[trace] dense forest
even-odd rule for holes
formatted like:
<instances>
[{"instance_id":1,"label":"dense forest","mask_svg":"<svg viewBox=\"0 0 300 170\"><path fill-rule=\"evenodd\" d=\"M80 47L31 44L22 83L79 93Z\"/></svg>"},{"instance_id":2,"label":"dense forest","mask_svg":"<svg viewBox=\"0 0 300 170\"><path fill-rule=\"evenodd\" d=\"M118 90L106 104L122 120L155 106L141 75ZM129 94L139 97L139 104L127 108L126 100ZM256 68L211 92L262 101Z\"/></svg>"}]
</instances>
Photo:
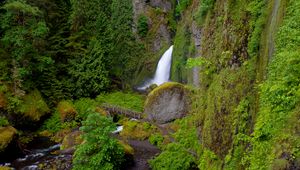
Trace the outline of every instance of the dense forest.
<instances>
[{"instance_id":1,"label":"dense forest","mask_svg":"<svg viewBox=\"0 0 300 170\"><path fill-rule=\"evenodd\" d=\"M294 0L44 0L1 0L0 5L0 170L13 169L107 169L141 170L145 169L164 170L188 169L215 170L223 169L234 170L251 169L300 170L300 0ZM167 48L172 58L169 78L163 85L155 83L153 76L157 76L156 67L164 67L158 64L161 56L165 57ZM146 84L144 89L139 87Z\"/></svg>"}]
</instances>

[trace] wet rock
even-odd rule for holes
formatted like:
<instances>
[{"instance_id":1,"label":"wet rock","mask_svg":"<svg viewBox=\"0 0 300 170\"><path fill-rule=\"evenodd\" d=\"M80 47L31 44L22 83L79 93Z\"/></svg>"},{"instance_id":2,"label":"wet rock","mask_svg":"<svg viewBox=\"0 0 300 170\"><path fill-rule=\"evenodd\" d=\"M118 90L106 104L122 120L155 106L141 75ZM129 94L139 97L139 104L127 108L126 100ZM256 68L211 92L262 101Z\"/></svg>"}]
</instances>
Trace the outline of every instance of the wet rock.
<instances>
[{"instance_id":1,"label":"wet rock","mask_svg":"<svg viewBox=\"0 0 300 170\"><path fill-rule=\"evenodd\" d=\"M181 84L172 82L168 82L156 88L149 94L145 103L145 110L146 118L154 122L163 124L185 116L188 113L190 105L190 98L189 91Z\"/></svg>"}]
</instances>

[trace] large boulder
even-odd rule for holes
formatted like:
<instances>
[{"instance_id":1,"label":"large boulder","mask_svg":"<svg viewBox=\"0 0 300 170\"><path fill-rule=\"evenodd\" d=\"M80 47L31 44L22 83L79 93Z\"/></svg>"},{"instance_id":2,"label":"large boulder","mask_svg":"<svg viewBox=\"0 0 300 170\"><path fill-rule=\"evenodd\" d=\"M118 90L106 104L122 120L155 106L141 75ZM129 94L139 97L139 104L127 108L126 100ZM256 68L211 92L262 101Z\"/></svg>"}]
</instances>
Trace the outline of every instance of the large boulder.
<instances>
[{"instance_id":1,"label":"large boulder","mask_svg":"<svg viewBox=\"0 0 300 170\"><path fill-rule=\"evenodd\" d=\"M144 108L146 116L146 118L150 120L151 121L162 124L167 123L176 119L184 117L188 112L189 111L190 103L191 99L190 98L189 90L183 85L179 83L169 82L167 82L156 88L150 93L149 94L145 103L145 108Z\"/></svg>"},{"instance_id":2,"label":"large boulder","mask_svg":"<svg viewBox=\"0 0 300 170\"><path fill-rule=\"evenodd\" d=\"M14 127L10 126L6 127L0 127L0 152L4 151L13 140L17 133L17 131Z\"/></svg>"}]
</instances>

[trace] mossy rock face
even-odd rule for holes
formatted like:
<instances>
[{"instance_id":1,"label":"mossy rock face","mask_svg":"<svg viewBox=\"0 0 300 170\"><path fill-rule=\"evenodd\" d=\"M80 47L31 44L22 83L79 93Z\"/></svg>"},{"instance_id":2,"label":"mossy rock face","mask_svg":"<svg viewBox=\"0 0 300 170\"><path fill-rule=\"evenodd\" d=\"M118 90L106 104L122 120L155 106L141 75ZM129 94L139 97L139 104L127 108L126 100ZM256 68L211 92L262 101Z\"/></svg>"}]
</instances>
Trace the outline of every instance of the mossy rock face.
<instances>
[{"instance_id":1,"label":"mossy rock face","mask_svg":"<svg viewBox=\"0 0 300 170\"><path fill-rule=\"evenodd\" d=\"M189 111L190 105L190 101L191 101L189 92L187 88L183 85L179 83L171 82L167 82L156 88L150 93L149 94L145 103L145 110L146 118L157 123L166 123L185 116Z\"/></svg>"},{"instance_id":2,"label":"mossy rock face","mask_svg":"<svg viewBox=\"0 0 300 170\"><path fill-rule=\"evenodd\" d=\"M76 146L76 145L80 145L83 141L82 136L81 138L82 132L80 131L75 131L73 132L72 132L66 135L63 140L61 147L62 150L72 148Z\"/></svg>"},{"instance_id":3,"label":"mossy rock face","mask_svg":"<svg viewBox=\"0 0 300 170\"><path fill-rule=\"evenodd\" d=\"M62 122L66 122L74 120L77 114L77 112L72 102L70 101L62 101L58 104L57 109L60 114L61 120Z\"/></svg>"},{"instance_id":4,"label":"mossy rock face","mask_svg":"<svg viewBox=\"0 0 300 170\"><path fill-rule=\"evenodd\" d=\"M17 133L17 131L14 127L10 126L6 127L0 127L0 152L4 151L8 145L12 142L14 138Z\"/></svg>"}]
</instances>

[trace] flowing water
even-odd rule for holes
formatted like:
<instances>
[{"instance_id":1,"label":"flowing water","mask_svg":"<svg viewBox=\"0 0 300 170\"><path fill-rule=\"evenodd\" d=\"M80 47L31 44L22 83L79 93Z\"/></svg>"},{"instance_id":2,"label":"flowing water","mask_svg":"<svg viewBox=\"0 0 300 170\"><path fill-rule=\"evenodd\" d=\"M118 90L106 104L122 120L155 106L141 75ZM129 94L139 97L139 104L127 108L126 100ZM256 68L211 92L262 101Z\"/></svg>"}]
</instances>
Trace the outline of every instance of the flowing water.
<instances>
[{"instance_id":1,"label":"flowing water","mask_svg":"<svg viewBox=\"0 0 300 170\"><path fill-rule=\"evenodd\" d=\"M173 45L163 54L163 55L159 61L154 77L154 78L149 81L146 82L143 86L138 88L140 90L144 90L152 84L160 85L164 83L169 81L170 76L170 72L172 59Z\"/></svg>"},{"instance_id":2,"label":"flowing water","mask_svg":"<svg viewBox=\"0 0 300 170\"><path fill-rule=\"evenodd\" d=\"M274 0L274 2L272 12L270 23L268 34L268 47L269 45L268 57L269 61L268 59L269 63L273 55L275 48L275 40L274 36L276 33L278 21L277 22L278 18L280 5L281 0Z\"/></svg>"},{"instance_id":3,"label":"flowing water","mask_svg":"<svg viewBox=\"0 0 300 170\"><path fill-rule=\"evenodd\" d=\"M32 148L25 151L28 153L24 155L20 155L20 157L8 163L0 163L0 165L7 166L11 167L17 170L29 170L48 169L53 169L53 168L66 170L71 169L72 155L70 154L64 154L56 153L60 148L61 144L52 144L50 147L48 144L44 144L49 142L41 140L38 140L33 144L40 145L36 148Z\"/></svg>"}]
</instances>

